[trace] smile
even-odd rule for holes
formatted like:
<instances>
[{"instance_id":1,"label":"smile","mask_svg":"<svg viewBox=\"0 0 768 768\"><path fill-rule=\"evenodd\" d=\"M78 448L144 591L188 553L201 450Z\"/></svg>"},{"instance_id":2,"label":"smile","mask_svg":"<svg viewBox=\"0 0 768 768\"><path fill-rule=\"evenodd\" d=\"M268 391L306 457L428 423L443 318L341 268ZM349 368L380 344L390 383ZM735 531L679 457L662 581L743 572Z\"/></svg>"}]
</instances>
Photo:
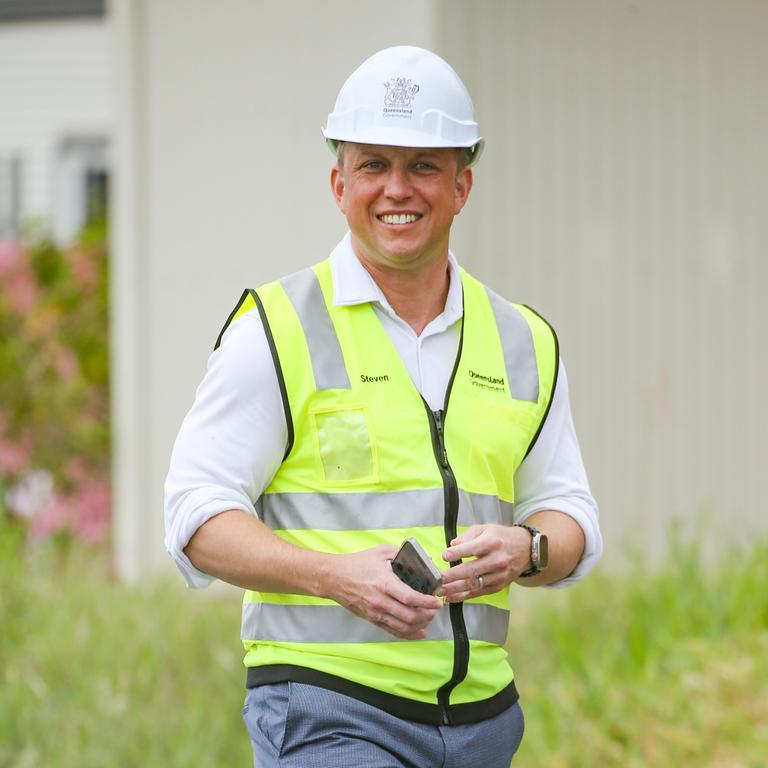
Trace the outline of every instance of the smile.
<instances>
[{"instance_id":1,"label":"smile","mask_svg":"<svg viewBox=\"0 0 768 768\"><path fill-rule=\"evenodd\" d=\"M389 224L398 225L409 224L414 222L421 218L421 215L413 214L383 214L376 217L384 223Z\"/></svg>"}]
</instances>

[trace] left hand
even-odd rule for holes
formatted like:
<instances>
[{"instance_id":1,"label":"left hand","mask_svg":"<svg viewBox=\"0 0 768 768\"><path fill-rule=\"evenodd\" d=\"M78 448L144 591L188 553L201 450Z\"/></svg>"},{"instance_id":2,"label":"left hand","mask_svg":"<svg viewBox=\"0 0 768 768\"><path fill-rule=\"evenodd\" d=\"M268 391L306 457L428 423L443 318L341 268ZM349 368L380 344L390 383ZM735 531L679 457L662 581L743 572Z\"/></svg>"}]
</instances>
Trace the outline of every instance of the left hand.
<instances>
[{"instance_id":1,"label":"left hand","mask_svg":"<svg viewBox=\"0 0 768 768\"><path fill-rule=\"evenodd\" d=\"M443 554L443 559L450 562L466 558L475 558L449 569L443 573L443 587L438 594L443 596L447 602L458 602L481 595L498 592L509 584L530 567L531 535L525 528L488 524L472 526L453 540Z\"/></svg>"}]
</instances>

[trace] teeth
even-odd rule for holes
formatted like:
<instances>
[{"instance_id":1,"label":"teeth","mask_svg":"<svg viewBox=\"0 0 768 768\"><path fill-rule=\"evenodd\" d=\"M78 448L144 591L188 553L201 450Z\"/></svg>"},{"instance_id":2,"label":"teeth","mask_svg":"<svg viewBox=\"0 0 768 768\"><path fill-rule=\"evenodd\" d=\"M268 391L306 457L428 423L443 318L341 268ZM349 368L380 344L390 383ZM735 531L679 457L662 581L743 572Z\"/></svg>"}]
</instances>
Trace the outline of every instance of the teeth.
<instances>
[{"instance_id":1,"label":"teeth","mask_svg":"<svg viewBox=\"0 0 768 768\"><path fill-rule=\"evenodd\" d=\"M415 222L419 217L414 214L385 214L379 217L382 222L389 224L406 224Z\"/></svg>"}]
</instances>

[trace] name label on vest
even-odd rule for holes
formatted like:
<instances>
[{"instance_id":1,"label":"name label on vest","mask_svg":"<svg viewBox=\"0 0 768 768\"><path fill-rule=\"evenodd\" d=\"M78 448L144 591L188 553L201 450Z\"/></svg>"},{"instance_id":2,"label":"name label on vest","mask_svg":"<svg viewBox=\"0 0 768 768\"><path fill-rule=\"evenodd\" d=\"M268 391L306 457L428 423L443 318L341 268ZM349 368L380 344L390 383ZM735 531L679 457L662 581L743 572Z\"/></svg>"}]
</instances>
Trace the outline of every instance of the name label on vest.
<instances>
[{"instance_id":1,"label":"name label on vest","mask_svg":"<svg viewBox=\"0 0 768 768\"><path fill-rule=\"evenodd\" d=\"M389 381L389 376L385 374L381 375L372 375L360 374L361 382L365 383L369 383L382 382Z\"/></svg>"},{"instance_id":2,"label":"name label on vest","mask_svg":"<svg viewBox=\"0 0 768 768\"><path fill-rule=\"evenodd\" d=\"M470 382L472 385L495 391L504 391L505 385L505 381L504 377L496 377L484 375L471 370L469 370Z\"/></svg>"}]
</instances>

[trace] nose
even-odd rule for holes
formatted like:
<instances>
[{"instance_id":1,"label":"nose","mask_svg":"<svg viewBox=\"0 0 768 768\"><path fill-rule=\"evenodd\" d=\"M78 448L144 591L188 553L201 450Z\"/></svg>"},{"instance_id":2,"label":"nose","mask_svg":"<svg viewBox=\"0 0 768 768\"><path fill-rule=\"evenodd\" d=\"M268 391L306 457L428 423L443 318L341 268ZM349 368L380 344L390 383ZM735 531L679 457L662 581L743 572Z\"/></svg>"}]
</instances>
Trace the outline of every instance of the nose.
<instances>
[{"instance_id":1,"label":"nose","mask_svg":"<svg viewBox=\"0 0 768 768\"><path fill-rule=\"evenodd\" d=\"M387 175L385 187L385 192L386 196L394 200L404 200L409 198L412 193L412 187L406 170L401 168L392 167Z\"/></svg>"}]
</instances>

